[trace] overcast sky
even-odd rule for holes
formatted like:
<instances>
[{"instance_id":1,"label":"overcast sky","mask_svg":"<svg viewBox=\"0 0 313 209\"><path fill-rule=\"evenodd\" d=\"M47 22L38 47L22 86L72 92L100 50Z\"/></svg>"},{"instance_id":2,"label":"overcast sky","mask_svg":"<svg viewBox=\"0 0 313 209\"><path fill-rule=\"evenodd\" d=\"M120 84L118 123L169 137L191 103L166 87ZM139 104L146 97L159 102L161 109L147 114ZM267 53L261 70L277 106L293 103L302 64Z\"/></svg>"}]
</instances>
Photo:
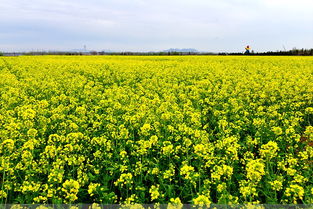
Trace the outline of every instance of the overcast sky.
<instances>
[{"instance_id":1,"label":"overcast sky","mask_svg":"<svg viewBox=\"0 0 313 209\"><path fill-rule=\"evenodd\" d=\"M82 49L85 44L87 49L100 50L139 51L156 51L171 48L194 48L200 51L210 51L214 52L227 51L243 51L247 43L256 51L280 50L296 48L313 48L313 0L180 0L26 0L0 0L0 51L61 50Z\"/></svg>"}]
</instances>

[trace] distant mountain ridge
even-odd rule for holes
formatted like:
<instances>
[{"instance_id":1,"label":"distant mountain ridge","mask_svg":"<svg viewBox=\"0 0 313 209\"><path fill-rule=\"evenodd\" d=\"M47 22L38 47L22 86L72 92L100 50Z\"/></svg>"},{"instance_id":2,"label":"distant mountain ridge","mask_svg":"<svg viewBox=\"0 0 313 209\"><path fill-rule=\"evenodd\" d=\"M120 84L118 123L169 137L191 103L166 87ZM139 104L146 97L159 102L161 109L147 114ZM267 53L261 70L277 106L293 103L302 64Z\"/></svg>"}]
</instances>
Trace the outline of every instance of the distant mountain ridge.
<instances>
[{"instance_id":1,"label":"distant mountain ridge","mask_svg":"<svg viewBox=\"0 0 313 209\"><path fill-rule=\"evenodd\" d=\"M190 52L195 53L199 52L199 51L193 48L184 48L180 49L178 48L171 48L169 49L161 51L164 52Z\"/></svg>"},{"instance_id":2,"label":"distant mountain ridge","mask_svg":"<svg viewBox=\"0 0 313 209\"><path fill-rule=\"evenodd\" d=\"M172 53L173 52L186 53L190 52L191 53L199 53L199 51L193 48L171 48L169 49L168 49L161 51L158 52ZM71 51L69 52L86 53L94 50L80 49L73 49L68 51ZM118 50L114 50L106 49L105 50L101 50L102 52L111 53L119 53L122 51ZM150 52L146 52L149 53L156 53L159 51L148 51Z\"/></svg>"}]
</instances>

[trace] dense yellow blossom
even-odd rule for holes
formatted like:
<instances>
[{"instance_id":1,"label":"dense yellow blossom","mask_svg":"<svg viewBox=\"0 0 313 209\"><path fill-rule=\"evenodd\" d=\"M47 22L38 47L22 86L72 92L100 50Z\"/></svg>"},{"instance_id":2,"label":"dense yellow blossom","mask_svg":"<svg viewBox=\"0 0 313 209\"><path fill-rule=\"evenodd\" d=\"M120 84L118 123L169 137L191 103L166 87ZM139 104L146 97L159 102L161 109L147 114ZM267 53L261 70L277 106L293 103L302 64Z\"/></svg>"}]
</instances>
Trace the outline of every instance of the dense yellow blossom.
<instances>
[{"instance_id":1,"label":"dense yellow blossom","mask_svg":"<svg viewBox=\"0 0 313 209\"><path fill-rule=\"evenodd\" d=\"M170 199L170 203L168 204L167 209L182 209L183 207L183 205L180 199L181 198L176 197L178 198L172 198Z\"/></svg>"},{"instance_id":2,"label":"dense yellow blossom","mask_svg":"<svg viewBox=\"0 0 313 209\"><path fill-rule=\"evenodd\" d=\"M276 156L277 155L277 151L279 150L277 143L272 141L269 141L268 143L261 146L260 153L262 157L271 159L272 158Z\"/></svg>"},{"instance_id":3,"label":"dense yellow blossom","mask_svg":"<svg viewBox=\"0 0 313 209\"><path fill-rule=\"evenodd\" d=\"M297 199L298 199L302 200L304 195L304 189L303 187L296 184L293 184L289 186L286 190L286 196L291 196L293 197L293 201L295 201L292 203L296 203Z\"/></svg>"},{"instance_id":4,"label":"dense yellow blossom","mask_svg":"<svg viewBox=\"0 0 313 209\"><path fill-rule=\"evenodd\" d=\"M210 207L208 206L212 203L211 202L208 196L204 195L198 195L197 197L193 199L193 203L198 206L203 206Z\"/></svg>"},{"instance_id":5,"label":"dense yellow blossom","mask_svg":"<svg viewBox=\"0 0 313 209\"><path fill-rule=\"evenodd\" d=\"M240 183L240 187L239 190L242 195L243 198L247 198L253 196L251 197L256 196L257 196L257 190L255 184L254 186L254 182L241 181Z\"/></svg>"},{"instance_id":6,"label":"dense yellow blossom","mask_svg":"<svg viewBox=\"0 0 313 209\"><path fill-rule=\"evenodd\" d=\"M133 183L132 178L133 180L133 175L130 173L123 173L119 176L121 177L115 182L114 181L115 186L121 185L121 186L129 184L132 184Z\"/></svg>"},{"instance_id":7,"label":"dense yellow blossom","mask_svg":"<svg viewBox=\"0 0 313 209\"><path fill-rule=\"evenodd\" d=\"M247 175L248 176L246 177L252 181L260 181L262 177L265 173L265 169L264 171L265 166L263 162L260 160L252 160L248 162L246 166Z\"/></svg>"},{"instance_id":8,"label":"dense yellow blossom","mask_svg":"<svg viewBox=\"0 0 313 209\"><path fill-rule=\"evenodd\" d=\"M186 164L182 166L180 170L180 174L186 179L189 179L190 180L192 175L193 175L194 170L195 171L194 167L190 166L189 166Z\"/></svg>"},{"instance_id":9,"label":"dense yellow blossom","mask_svg":"<svg viewBox=\"0 0 313 209\"><path fill-rule=\"evenodd\" d=\"M283 187L283 186L282 182L278 180L273 180L275 181L269 182L273 189L273 190L280 191Z\"/></svg>"},{"instance_id":10,"label":"dense yellow blossom","mask_svg":"<svg viewBox=\"0 0 313 209\"><path fill-rule=\"evenodd\" d=\"M7 193L5 191L1 190L0 191L0 198L7 198Z\"/></svg>"},{"instance_id":11,"label":"dense yellow blossom","mask_svg":"<svg viewBox=\"0 0 313 209\"><path fill-rule=\"evenodd\" d=\"M143 208L138 203L169 203L169 209L181 209L183 203L207 206L211 204L264 204L268 203L283 204L299 203L308 204L313 202L313 125L313 57L201 56L18 56L0 58L0 203L41 203L46 204L71 203L124 204L124 208ZM100 208L96 204L91 208Z\"/></svg>"},{"instance_id":12,"label":"dense yellow blossom","mask_svg":"<svg viewBox=\"0 0 313 209\"><path fill-rule=\"evenodd\" d=\"M72 179L68 180L67 180L61 185L63 186L62 190L65 194L64 195L65 199L70 202L73 202L78 199L77 194L79 190L80 187L79 182L76 181Z\"/></svg>"},{"instance_id":13,"label":"dense yellow blossom","mask_svg":"<svg viewBox=\"0 0 313 209\"><path fill-rule=\"evenodd\" d=\"M158 199L159 195L160 197L159 189L159 185L156 186L154 185L153 184L149 190L149 192L151 196L151 201Z\"/></svg>"},{"instance_id":14,"label":"dense yellow blossom","mask_svg":"<svg viewBox=\"0 0 313 209\"><path fill-rule=\"evenodd\" d=\"M94 196L95 192L96 194L97 188L101 185L98 183L91 183L88 187L88 194L89 192L90 196Z\"/></svg>"},{"instance_id":15,"label":"dense yellow blossom","mask_svg":"<svg viewBox=\"0 0 313 209\"><path fill-rule=\"evenodd\" d=\"M214 171L211 175L211 177L215 180L220 180L221 178L222 177L226 179L230 179L233 173L233 167L227 165L224 165L220 166L215 166Z\"/></svg>"},{"instance_id":16,"label":"dense yellow blossom","mask_svg":"<svg viewBox=\"0 0 313 209\"><path fill-rule=\"evenodd\" d=\"M283 132L281 128L279 127L273 127L272 130L273 131L275 135L281 135Z\"/></svg>"},{"instance_id":17,"label":"dense yellow blossom","mask_svg":"<svg viewBox=\"0 0 313 209\"><path fill-rule=\"evenodd\" d=\"M14 148L14 141L11 139L7 139L2 142L2 147L3 151L12 151Z\"/></svg>"}]
</instances>

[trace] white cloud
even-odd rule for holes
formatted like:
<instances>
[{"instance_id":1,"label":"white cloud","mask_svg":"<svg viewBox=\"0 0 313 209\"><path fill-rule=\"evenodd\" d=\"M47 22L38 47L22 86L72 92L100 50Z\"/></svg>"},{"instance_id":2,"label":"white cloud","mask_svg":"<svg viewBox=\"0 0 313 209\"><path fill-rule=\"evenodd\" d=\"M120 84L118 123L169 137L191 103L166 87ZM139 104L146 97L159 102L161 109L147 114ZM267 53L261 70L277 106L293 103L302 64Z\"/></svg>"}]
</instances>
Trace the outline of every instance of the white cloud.
<instances>
[{"instance_id":1,"label":"white cloud","mask_svg":"<svg viewBox=\"0 0 313 209\"><path fill-rule=\"evenodd\" d=\"M313 0L307 0L221 0L217 1L209 0L161 0L157 1L147 0L91 0L87 1L79 0L1 0L0 9L0 49L11 50L19 50L19 44L25 48L47 48L51 47L67 49L76 48L86 43L95 49L100 50L107 47L123 50L155 50L174 47L194 47L200 50L217 51L237 51L242 49L242 45L249 43L257 50L272 50L281 49L282 43L291 47L312 47L313 40Z\"/></svg>"}]
</instances>

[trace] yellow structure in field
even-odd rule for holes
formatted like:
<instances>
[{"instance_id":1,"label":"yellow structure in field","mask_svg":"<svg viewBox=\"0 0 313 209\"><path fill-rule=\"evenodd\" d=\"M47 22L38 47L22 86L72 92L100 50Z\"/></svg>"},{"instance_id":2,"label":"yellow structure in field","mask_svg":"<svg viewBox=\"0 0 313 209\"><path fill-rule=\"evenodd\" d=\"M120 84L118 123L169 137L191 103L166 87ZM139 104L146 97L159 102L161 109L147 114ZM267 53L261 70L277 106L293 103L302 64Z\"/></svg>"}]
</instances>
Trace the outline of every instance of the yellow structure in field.
<instances>
[{"instance_id":1,"label":"yellow structure in field","mask_svg":"<svg viewBox=\"0 0 313 209\"><path fill-rule=\"evenodd\" d=\"M246 52L245 50L245 54L250 54L250 49L251 49L249 45L248 44L245 48Z\"/></svg>"}]
</instances>

